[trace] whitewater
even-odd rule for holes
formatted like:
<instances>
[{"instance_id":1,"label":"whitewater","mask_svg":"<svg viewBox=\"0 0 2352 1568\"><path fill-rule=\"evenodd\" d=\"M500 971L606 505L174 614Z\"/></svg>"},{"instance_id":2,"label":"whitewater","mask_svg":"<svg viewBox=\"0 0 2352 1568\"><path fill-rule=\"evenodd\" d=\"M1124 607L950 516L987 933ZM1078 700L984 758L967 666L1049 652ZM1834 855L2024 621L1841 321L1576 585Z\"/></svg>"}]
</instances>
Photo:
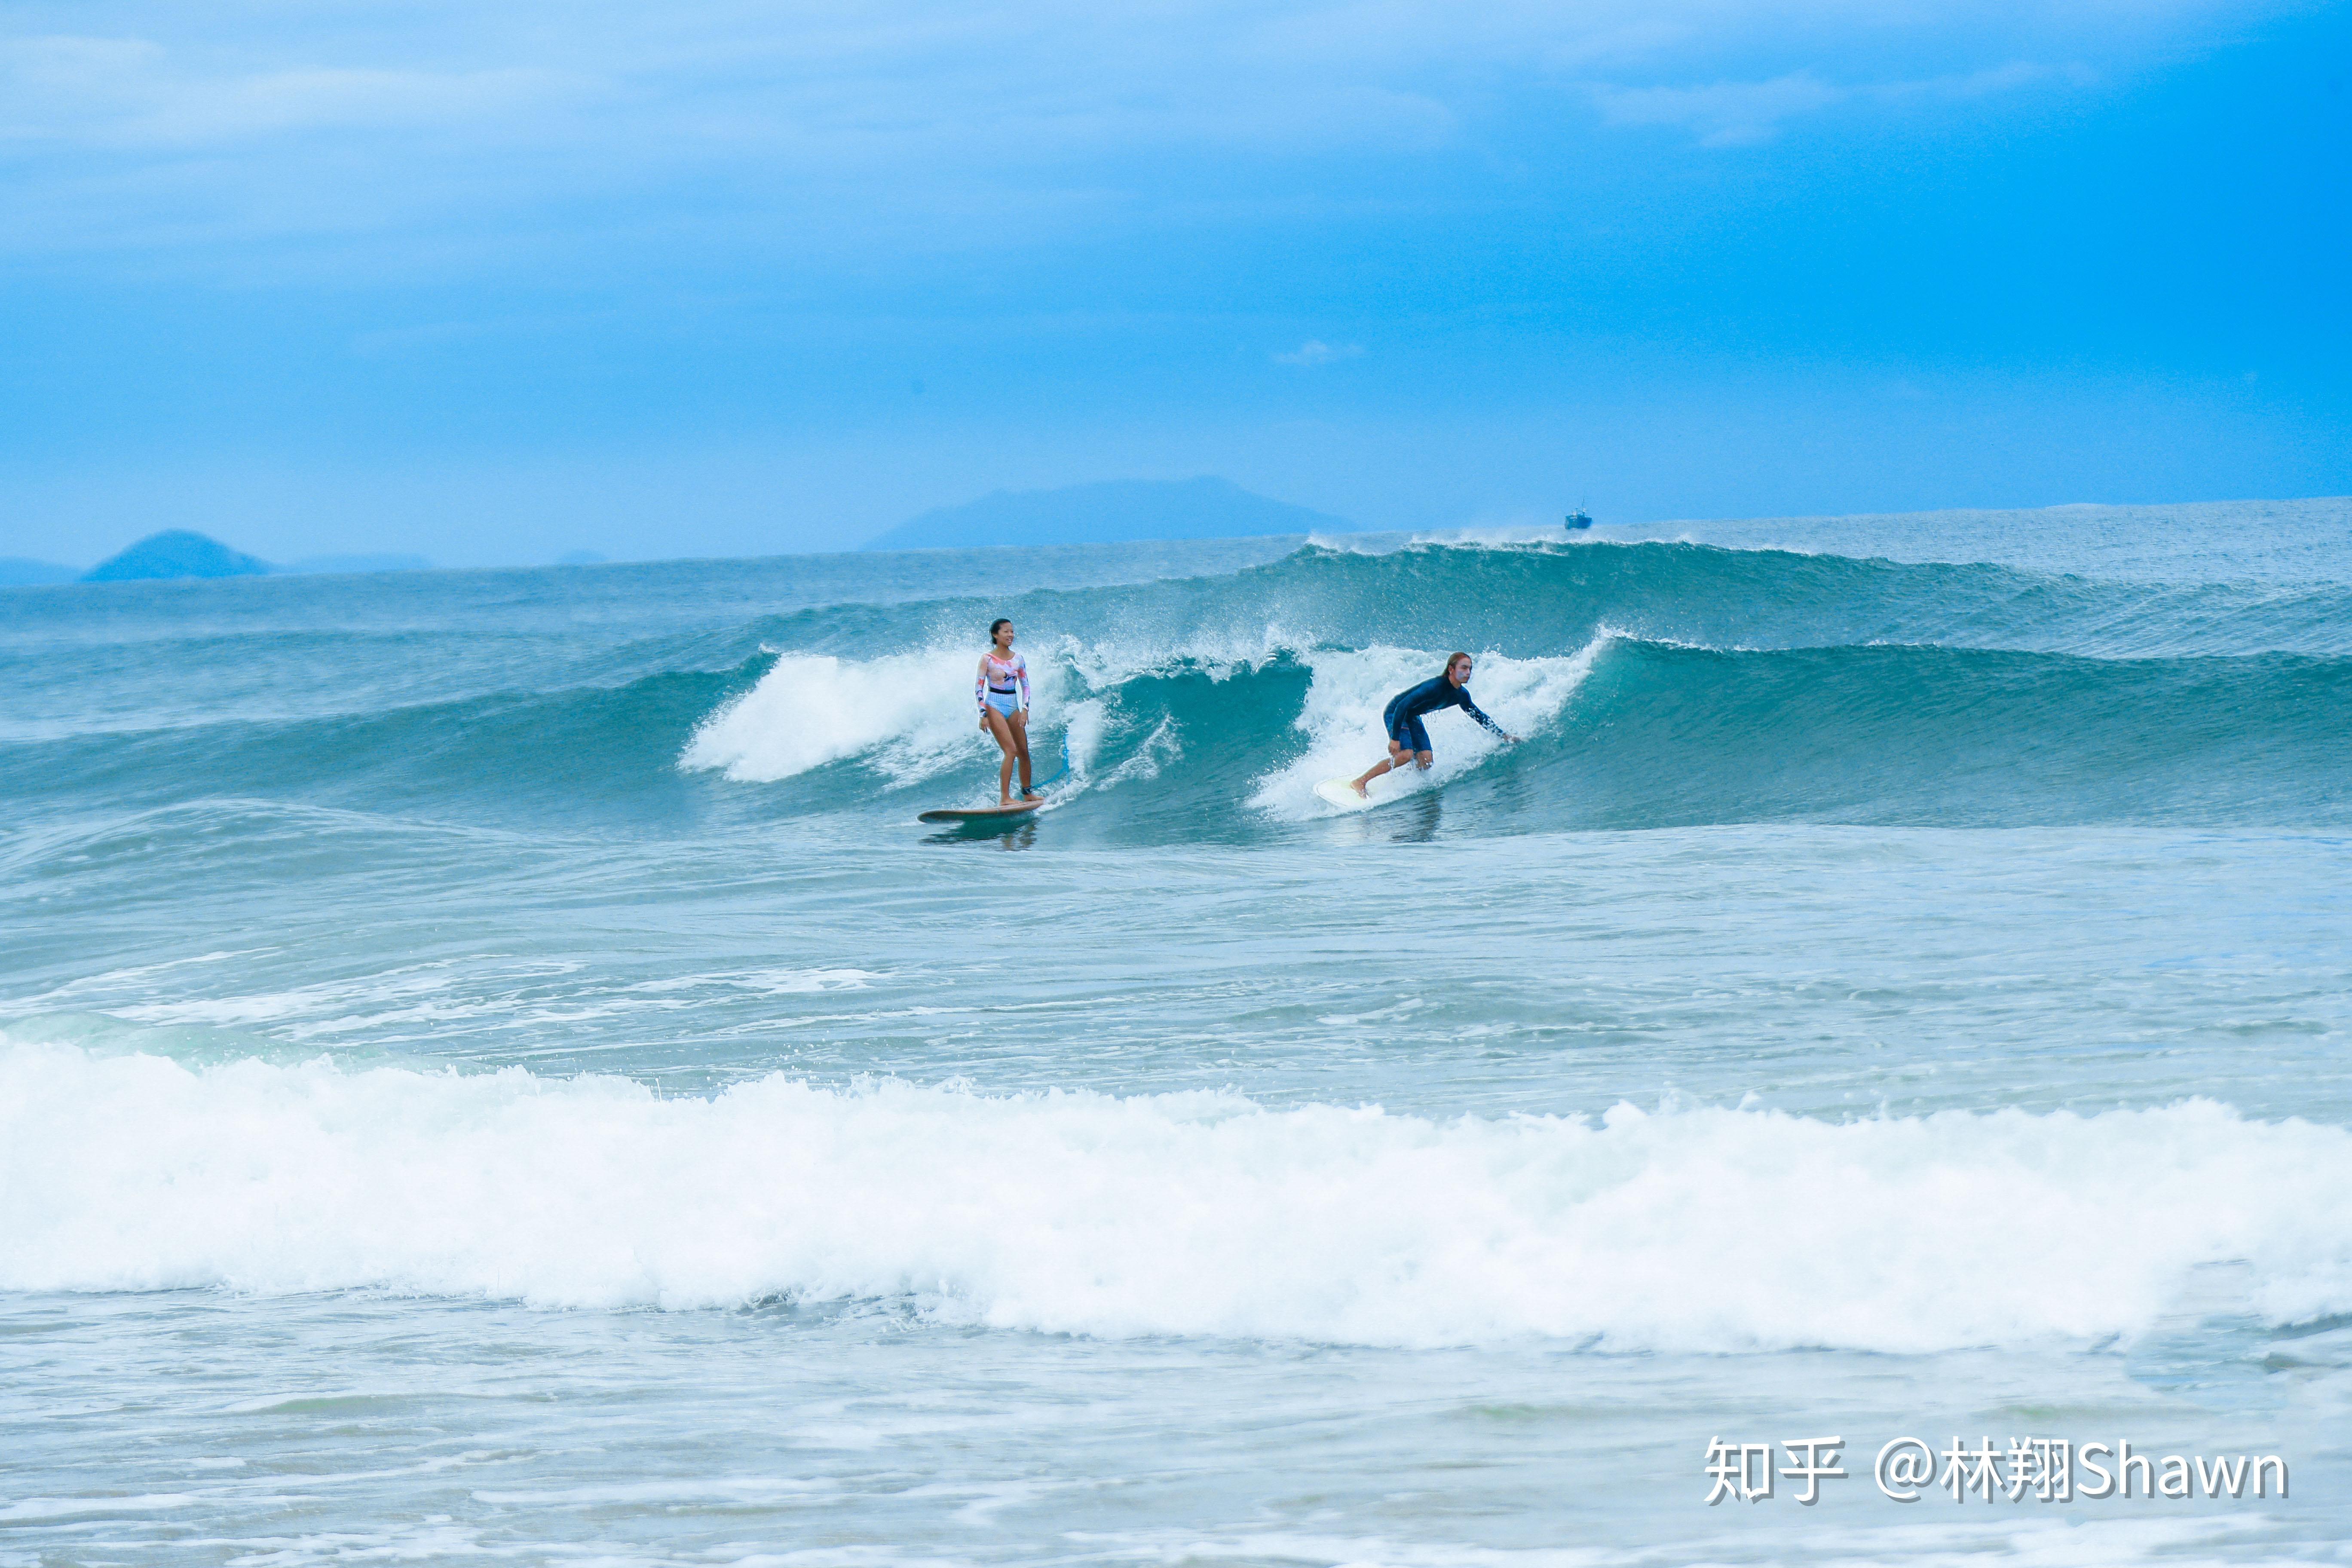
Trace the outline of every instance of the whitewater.
<instances>
[{"instance_id":1,"label":"whitewater","mask_svg":"<svg viewBox=\"0 0 2352 1568\"><path fill-rule=\"evenodd\" d=\"M2325 500L971 552L0 590L0 1563L2200 1563L2330 1560L2352 1531L2352 501ZM2288 1498L1896 1505L1866 1479L1881 1442L1959 1433L2284 1456ZM915 814L993 793L970 677L991 618L1012 616L1034 675L1043 812L1008 829L936 831ZM1479 657L1474 694L1523 744L1439 714L1436 767L1378 812L1332 815L1310 786L1379 755L1381 705L1459 647ZM1860 1476L1821 1501L1706 1506L1706 1446L1837 1434Z\"/></svg>"}]
</instances>

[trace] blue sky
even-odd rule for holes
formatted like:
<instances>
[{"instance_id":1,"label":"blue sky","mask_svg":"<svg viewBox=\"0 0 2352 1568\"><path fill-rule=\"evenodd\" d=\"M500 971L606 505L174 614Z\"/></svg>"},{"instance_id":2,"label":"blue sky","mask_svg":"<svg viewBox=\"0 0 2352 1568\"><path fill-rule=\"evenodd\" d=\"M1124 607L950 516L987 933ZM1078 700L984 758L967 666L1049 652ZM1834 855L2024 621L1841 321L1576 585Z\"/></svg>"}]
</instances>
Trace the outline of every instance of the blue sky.
<instances>
[{"instance_id":1,"label":"blue sky","mask_svg":"<svg viewBox=\"0 0 2352 1568\"><path fill-rule=\"evenodd\" d=\"M2269 4L1598 3L807 5L226 0L204 7L85 0L0 12L0 553L87 563L157 527L195 526L268 556L400 549L453 564L538 560L577 547L628 557L845 547L920 510L994 489L1208 473L1379 527L1545 518L1580 501L1606 520L2326 494L2352 491L2352 6Z\"/></svg>"}]
</instances>

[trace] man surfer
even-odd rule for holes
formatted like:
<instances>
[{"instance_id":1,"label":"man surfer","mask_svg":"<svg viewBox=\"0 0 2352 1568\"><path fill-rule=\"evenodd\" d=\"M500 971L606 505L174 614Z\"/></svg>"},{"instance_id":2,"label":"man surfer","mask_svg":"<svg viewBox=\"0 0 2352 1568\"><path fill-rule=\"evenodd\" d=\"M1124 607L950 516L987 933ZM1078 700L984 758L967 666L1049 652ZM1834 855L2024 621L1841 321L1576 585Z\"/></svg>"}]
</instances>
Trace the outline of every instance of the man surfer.
<instances>
[{"instance_id":1,"label":"man surfer","mask_svg":"<svg viewBox=\"0 0 2352 1568\"><path fill-rule=\"evenodd\" d=\"M1412 761L1419 769L1428 769L1433 762L1432 744L1421 716L1446 707L1460 707L1481 725L1511 744L1519 739L1505 731L1472 702L1466 689L1475 663L1465 651L1451 654L1443 673L1394 696L1385 708L1384 720L1391 755L1352 781L1350 786L1358 796L1366 795L1370 781Z\"/></svg>"}]
</instances>

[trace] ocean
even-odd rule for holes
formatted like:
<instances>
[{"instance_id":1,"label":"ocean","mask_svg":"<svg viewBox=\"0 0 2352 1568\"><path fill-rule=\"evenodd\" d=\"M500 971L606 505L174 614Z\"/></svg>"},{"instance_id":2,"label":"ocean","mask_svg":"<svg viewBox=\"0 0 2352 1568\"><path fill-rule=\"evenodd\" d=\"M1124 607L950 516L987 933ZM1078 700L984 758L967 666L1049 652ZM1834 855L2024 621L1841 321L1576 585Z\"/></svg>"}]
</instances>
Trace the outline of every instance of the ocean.
<instances>
[{"instance_id":1,"label":"ocean","mask_svg":"<svg viewBox=\"0 0 2352 1568\"><path fill-rule=\"evenodd\" d=\"M2352 1561L2352 502L2342 500L838 556L0 589L0 1565L490 1563L612 1565L1230 1564L1528 1568L1761 1563L2101 1564ZM934 830L917 812L993 798L996 753L974 726L971 672L992 617L1012 616L1034 674L1043 812L1009 828ZM1381 704L1459 647L1479 657L1473 695L1524 744L1435 715L1436 768L1376 811L1333 815L1311 785L1377 758ZM2153 1459L2127 1499L2097 1490L2122 1444ZM1929 1448L1928 1476L1882 1487L1906 1438ZM2232 1497L2202 1467L2277 1456Z\"/></svg>"}]
</instances>

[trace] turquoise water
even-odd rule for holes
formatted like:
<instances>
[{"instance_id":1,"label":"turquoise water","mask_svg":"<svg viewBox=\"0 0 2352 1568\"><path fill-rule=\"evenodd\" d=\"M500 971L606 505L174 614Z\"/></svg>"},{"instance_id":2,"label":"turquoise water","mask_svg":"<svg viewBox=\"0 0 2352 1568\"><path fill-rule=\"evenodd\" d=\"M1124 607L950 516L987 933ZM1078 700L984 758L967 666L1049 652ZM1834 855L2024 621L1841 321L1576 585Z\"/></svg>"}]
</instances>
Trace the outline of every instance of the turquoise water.
<instances>
[{"instance_id":1,"label":"turquoise water","mask_svg":"<svg viewBox=\"0 0 2352 1568\"><path fill-rule=\"evenodd\" d=\"M2336 1560L2352 1529L2352 1100L2341 1062L2352 1010L2352 502L1727 523L1470 539L1338 538L11 590L0 594L0 1564L348 1562L1573 1563ZM1881 1442L1966 1433L2284 1458L2290 1498L1893 1503L1867 1478ZM1034 668L1048 809L1009 832L925 828L915 813L993 794L968 693L982 626L1009 614ZM1479 655L1477 700L1528 742L1508 750L1442 714L1435 772L1370 813L1332 816L1310 786L1377 755L1379 705L1458 646ZM1837 1434L1853 1472L1818 1505L1706 1502L1707 1443Z\"/></svg>"}]
</instances>

